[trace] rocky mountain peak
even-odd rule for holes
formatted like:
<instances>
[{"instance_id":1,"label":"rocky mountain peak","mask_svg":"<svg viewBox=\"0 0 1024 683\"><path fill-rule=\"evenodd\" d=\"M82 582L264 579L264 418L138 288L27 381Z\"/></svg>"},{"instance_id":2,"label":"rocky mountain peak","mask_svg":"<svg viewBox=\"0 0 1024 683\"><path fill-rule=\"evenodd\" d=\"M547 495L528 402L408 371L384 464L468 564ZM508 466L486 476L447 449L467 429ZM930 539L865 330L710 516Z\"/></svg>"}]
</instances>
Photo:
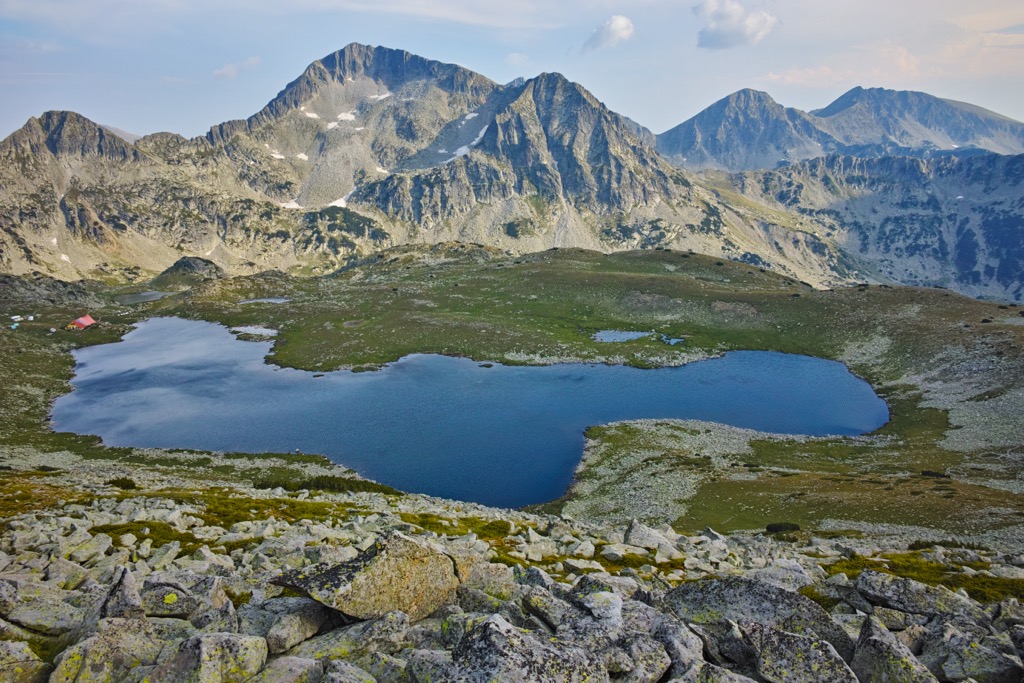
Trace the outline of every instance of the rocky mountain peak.
<instances>
[{"instance_id":1,"label":"rocky mountain peak","mask_svg":"<svg viewBox=\"0 0 1024 683\"><path fill-rule=\"evenodd\" d=\"M68 111L48 111L38 118L30 119L22 128L7 139L4 144L7 148L31 154L40 154L45 149L55 156L90 157L102 157L113 160L128 160L138 156L133 146L82 115Z\"/></svg>"},{"instance_id":2,"label":"rocky mountain peak","mask_svg":"<svg viewBox=\"0 0 1024 683\"><path fill-rule=\"evenodd\" d=\"M344 84L363 79L375 81L390 92L409 82L424 80L434 82L443 89L472 97L479 97L488 93L497 86L493 81L460 66L427 59L405 51L380 46L374 47L357 43L352 44L311 63L298 78L290 83L259 113L249 120L250 127L269 118L276 118L309 102L320 92L333 84Z\"/></svg>"}]
</instances>

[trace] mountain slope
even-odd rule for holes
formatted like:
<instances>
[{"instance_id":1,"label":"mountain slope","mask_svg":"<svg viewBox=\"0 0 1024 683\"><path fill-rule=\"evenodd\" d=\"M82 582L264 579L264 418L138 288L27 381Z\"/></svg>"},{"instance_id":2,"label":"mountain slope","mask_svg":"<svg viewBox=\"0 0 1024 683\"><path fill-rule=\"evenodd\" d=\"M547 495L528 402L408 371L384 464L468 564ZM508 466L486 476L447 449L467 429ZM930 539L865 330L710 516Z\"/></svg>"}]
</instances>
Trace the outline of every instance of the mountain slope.
<instances>
[{"instance_id":1,"label":"mountain slope","mask_svg":"<svg viewBox=\"0 0 1024 683\"><path fill-rule=\"evenodd\" d=\"M658 150L676 165L693 170L716 169L735 171L773 168L791 162L835 153L867 158L891 155L926 157L953 154L963 155L988 151L1004 154L1024 154L1024 124L972 105L943 99L925 93L856 87L824 108L807 113L781 106L764 93L744 89L719 101L689 120L658 136Z\"/></svg>"},{"instance_id":2,"label":"mountain slope","mask_svg":"<svg viewBox=\"0 0 1024 683\"><path fill-rule=\"evenodd\" d=\"M788 161L820 155L826 144L830 149L834 141L817 127L810 116L795 109L785 108L763 92L748 89L739 91L715 103L694 117L657 137L657 150L675 165L694 170L709 168L735 169L758 168L773 168Z\"/></svg>"},{"instance_id":3,"label":"mountain slope","mask_svg":"<svg viewBox=\"0 0 1024 683\"><path fill-rule=\"evenodd\" d=\"M163 270L183 256L201 256L234 275L272 268L303 274L330 272L355 258L392 246L411 243L476 242L518 253L557 247L581 247L604 251L643 248L687 249L774 269L823 287L870 275L922 282L935 265L920 259L901 271L882 262L914 241L895 232L861 249L853 223L870 223L870 213L834 226L820 216L847 197L828 196L826 181L857 187L856 174L878 179L880 193L897 197L884 210L899 214L900 188L880 168L842 177L802 170L743 180L693 176L669 164L651 145L647 131L608 109L583 87L553 73L501 85L461 67L432 61L398 50L354 44L316 61L251 118L215 125L207 135L190 140L170 133L151 134L132 143L75 113L54 111L32 120L0 144L0 270L13 273L37 271L63 278L139 279ZM726 157L741 165L788 154L790 159L858 139L862 105L857 97L814 116L780 106L763 93L744 91L721 102L687 132L709 162ZM974 234L988 261L969 267L951 285L994 295L1007 288L1018 261L1012 245L992 251L978 212ZM788 198L799 184L824 188L817 202ZM967 105L953 105L967 122L974 114ZM1010 212L1010 205L988 205L993 211ZM746 142L729 136L742 128ZM832 134L818 123L832 120ZM898 121L887 124L894 137Z\"/></svg>"},{"instance_id":4,"label":"mountain slope","mask_svg":"<svg viewBox=\"0 0 1024 683\"><path fill-rule=\"evenodd\" d=\"M963 158L947 157L926 160L904 157L869 159L839 156L810 160L772 171L751 172L736 176L731 182L745 196L761 203L800 213L840 247L865 273L901 283L948 287L975 296L1022 301L1024 291L1024 155L1007 156L988 153Z\"/></svg>"}]
</instances>

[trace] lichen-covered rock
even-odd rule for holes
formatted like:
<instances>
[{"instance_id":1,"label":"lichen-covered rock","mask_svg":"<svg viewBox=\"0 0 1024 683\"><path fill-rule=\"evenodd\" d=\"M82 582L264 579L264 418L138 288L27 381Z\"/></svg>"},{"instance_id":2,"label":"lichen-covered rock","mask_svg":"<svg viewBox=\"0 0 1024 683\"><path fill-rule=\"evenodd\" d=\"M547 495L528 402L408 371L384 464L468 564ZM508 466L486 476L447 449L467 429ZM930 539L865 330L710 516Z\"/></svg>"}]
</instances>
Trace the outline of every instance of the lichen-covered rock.
<instances>
[{"instance_id":1,"label":"lichen-covered rock","mask_svg":"<svg viewBox=\"0 0 1024 683\"><path fill-rule=\"evenodd\" d=\"M979 683L1019 683L1024 677L1024 668L1019 658L991 648L970 634L962 631L955 626L947 623L939 629L932 631L926 639L919 659L941 681L961 681L971 677Z\"/></svg>"},{"instance_id":2,"label":"lichen-covered rock","mask_svg":"<svg viewBox=\"0 0 1024 683\"><path fill-rule=\"evenodd\" d=\"M796 591L805 586L812 584L814 580L803 566L795 560L784 558L778 558L766 567L748 571L747 576L755 580L771 584L788 591Z\"/></svg>"},{"instance_id":3,"label":"lichen-covered rock","mask_svg":"<svg viewBox=\"0 0 1024 683\"><path fill-rule=\"evenodd\" d=\"M740 626L744 636L756 654L756 672L769 683L859 683L856 675L828 642L778 630L755 623L747 623Z\"/></svg>"},{"instance_id":4,"label":"lichen-covered rock","mask_svg":"<svg viewBox=\"0 0 1024 683\"><path fill-rule=\"evenodd\" d=\"M865 622L858 640L854 657L851 663L851 667L862 683L937 683L936 678L913 654L910 650L887 629L878 619L871 617Z\"/></svg>"},{"instance_id":5,"label":"lichen-covered rock","mask_svg":"<svg viewBox=\"0 0 1024 683\"><path fill-rule=\"evenodd\" d=\"M1015 626L1020 626L1024 625L1024 608L1017 599L1011 598L1001 602L999 605L997 615L992 625L999 631L1007 631L1011 629Z\"/></svg>"},{"instance_id":6,"label":"lichen-covered rock","mask_svg":"<svg viewBox=\"0 0 1024 683\"><path fill-rule=\"evenodd\" d=\"M0 641L0 683L41 683L48 680L52 666L41 661L37 655L28 647L27 643L17 642Z\"/></svg>"},{"instance_id":7,"label":"lichen-covered rock","mask_svg":"<svg viewBox=\"0 0 1024 683\"><path fill-rule=\"evenodd\" d=\"M673 683L756 683L753 679L707 662L700 662L681 676L671 679Z\"/></svg>"},{"instance_id":8,"label":"lichen-covered rock","mask_svg":"<svg viewBox=\"0 0 1024 683\"><path fill-rule=\"evenodd\" d=\"M202 602L185 586L178 582L164 579L147 580L141 593L143 610L147 616L158 617L187 618L202 607Z\"/></svg>"},{"instance_id":9,"label":"lichen-covered rock","mask_svg":"<svg viewBox=\"0 0 1024 683\"><path fill-rule=\"evenodd\" d=\"M728 577L702 580L683 584L665 594L663 601L668 610L687 623L713 623L728 620L754 622L788 632L812 634L830 643L847 662L853 655L854 643L851 637L818 605L804 596L781 589L773 585L740 577Z\"/></svg>"},{"instance_id":10,"label":"lichen-covered rock","mask_svg":"<svg viewBox=\"0 0 1024 683\"><path fill-rule=\"evenodd\" d=\"M942 586L930 586L913 580L875 571L863 571L855 581L855 589L871 603L906 612L931 616L947 615L966 618L977 623L984 623L988 621L987 615L975 602Z\"/></svg>"},{"instance_id":11,"label":"lichen-covered rock","mask_svg":"<svg viewBox=\"0 0 1024 683\"><path fill-rule=\"evenodd\" d=\"M408 616L401 612L391 612L376 619L340 628L302 642L287 652L291 656L318 659L351 659L361 665L367 655L378 652L391 654L400 651L406 644L406 635L410 627Z\"/></svg>"},{"instance_id":12,"label":"lichen-covered rock","mask_svg":"<svg viewBox=\"0 0 1024 683\"><path fill-rule=\"evenodd\" d=\"M663 546L671 547L673 544L661 533L654 529L643 524L634 518L631 521L624 535L625 544L639 547L651 550L655 550Z\"/></svg>"},{"instance_id":13,"label":"lichen-covered rock","mask_svg":"<svg viewBox=\"0 0 1024 683\"><path fill-rule=\"evenodd\" d=\"M125 567L119 567L115 574L114 584L102 605L99 614L100 618L141 618L145 616L141 597L137 583L132 572Z\"/></svg>"},{"instance_id":14,"label":"lichen-covered rock","mask_svg":"<svg viewBox=\"0 0 1024 683\"><path fill-rule=\"evenodd\" d=\"M332 661L329 665L324 679L324 683L377 683L377 678L366 671L348 662L342 661ZM440 681L445 679L434 679Z\"/></svg>"},{"instance_id":15,"label":"lichen-covered rock","mask_svg":"<svg viewBox=\"0 0 1024 683\"><path fill-rule=\"evenodd\" d=\"M252 678L248 679L247 683L322 683L324 676L324 665L320 661L293 657L282 657L272 661L258 674Z\"/></svg>"},{"instance_id":16,"label":"lichen-covered rock","mask_svg":"<svg viewBox=\"0 0 1024 683\"><path fill-rule=\"evenodd\" d=\"M76 644L62 653L58 659L51 681L84 683L122 680L134 667L155 665L165 648L173 646L193 634L187 622L180 622L176 620L149 620L142 618L109 618L98 622L96 634Z\"/></svg>"},{"instance_id":17,"label":"lichen-covered rock","mask_svg":"<svg viewBox=\"0 0 1024 683\"><path fill-rule=\"evenodd\" d=\"M663 646L670 658L672 677L681 676L703 661L703 643L698 635L682 624L666 616L662 616L656 620L650 634L657 639Z\"/></svg>"},{"instance_id":18,"label":"lichen-covered rock","mask_svg":"<svg viewBox=\"0 0 1024 683\"><path fill-rule=\"evenodd\" d=\"M498 615L493 615L464 637L453 652L454 669L445 680L464 683L497 680L507 683L560 682L599 683L609 680L608 673L592 654L557 640L545 642L531 633L514 627Z\"/></svg>"},{"instance_id":19,"label":"lichen-covered rock","mask_svg":"<svg viewBox=\"0 0 1024 683\"><path fill-rule=\"evenodd\" d=\"M268 654L266 642L263 638L233 634L202 634L188 639L181 643L175 654L152 670L148 676L149 683L242 683L258 673L263 668Z\"/></svg>"},{"instance_id":20,"label":"lichen-covered rock","mask_svg":"<svg viewBox=\"0 0 1024 683\"><path fill-rule=\"evenodd\" d=\"M299 590L315 600L352 617L369 619L397 610L404 612L414 621L424 618L450 599L459 585L453 561L432 544L400 533L394 533L382 538L351 562L335 565L315 565L287 572L277 579L276 583Z\"/></svg>"},{"instance_id":21,"label":"lichen-covered rock","mask_svg":"<svg viewBox=\"0 0 1024 683\"><path fill-rule=\"evenodd\" d=\"M642 634L634 634L625 638L618 644L618 648L629 658L629 668L618 680L630 683L655 683L662 679L671 666L672 662L664 647L655 639L648 635Z\"/></svg>"},{"instance_id":22,"label":"lichen-covered rock","mask_svg":"<svg viewBox=\"0 0 1024 683\"><path fill-rule=\"evenodd\" d=\"M324 606L312 600L295 601L294 609L278 614L268 630L266 637L270 654L279 654L291 648L317 634L323 625L328 621L330 614Z\"/></svg>"}]
</instances>

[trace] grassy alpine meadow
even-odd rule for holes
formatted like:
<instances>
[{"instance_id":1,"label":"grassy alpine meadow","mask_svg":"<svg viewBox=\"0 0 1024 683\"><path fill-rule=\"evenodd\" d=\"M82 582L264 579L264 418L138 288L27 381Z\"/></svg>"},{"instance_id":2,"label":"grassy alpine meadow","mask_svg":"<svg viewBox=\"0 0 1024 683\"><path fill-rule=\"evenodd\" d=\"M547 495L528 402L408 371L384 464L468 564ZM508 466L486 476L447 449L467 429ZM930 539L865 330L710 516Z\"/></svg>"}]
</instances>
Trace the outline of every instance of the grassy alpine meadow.
<instances>
[{"instance_id":1,"label":"grassy alpine meadow","mask_svg":"<svg viewBox=\"0 0 1024 683\"><path fill-rule=\"evenodd\" d=\"M127 290L96 286L106 304L91 313L101 324L79 333L48 331L54 321L71 320L78 310L38 307L38 323L0 332L0 368L9 380L0 396L0 445L11 469L0 476L30 478L19 490L37 490L49 501L61 483L26 473L28 466L92 461L108 480L129 471L158 484L170 477L212 472L221 480L300 482L333 475L328 464L312 456L250 456L103 447L94 437L53 433L46 422L51 401L69 388L75 346L116 340L136 321L155 316L177 316L257 329L238 335L246 340L265 327L277 331L268 363L311 371L372 370L410 353L438 353L507 364L596 362L655 367L691 362L733 350L771 350L839 360L870 383L889 405L892 420L872 435L841 438L785 437L697 422L649 421L592 426L574 486L560 499L541 508L597 520L640 518L690 530L709 525L720 530L759 528L774 522L792 522L806 529L850 529L860 525L904 525L962 536L1005 533L1024 523L1024 352L1024 318L1017 306L972 300L945 290L865 285L819 290L788 277L724 259L666 250L608 253L560 249L517 257L476 245L450 244L393 248L326 277L303 278L274 273L195 283L189 290L155 301L123 307L113 299ZM650 331L649 336L627 342L599 343L592 336L600 330ZM0 313L17 313L18 304L0 300ZM20 511L27 504L23 496L9 505ZM266 298L287 299L279 303L248 301Z\"/></svg>"}]
</instances>

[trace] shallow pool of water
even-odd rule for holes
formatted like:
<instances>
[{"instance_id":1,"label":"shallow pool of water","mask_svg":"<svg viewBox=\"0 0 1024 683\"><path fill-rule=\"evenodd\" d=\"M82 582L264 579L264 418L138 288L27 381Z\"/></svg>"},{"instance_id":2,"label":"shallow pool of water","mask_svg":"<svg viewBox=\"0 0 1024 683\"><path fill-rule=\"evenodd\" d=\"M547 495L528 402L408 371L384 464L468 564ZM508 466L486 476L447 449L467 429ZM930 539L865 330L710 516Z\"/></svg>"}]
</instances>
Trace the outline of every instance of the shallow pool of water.
<instances>
[{"instance_id":1,"label":"shallow pool of water","mask_svg":"<svg viewBox=\"0 0 1024 683\"><path fill-rule=\"evenodd\" d=\"M518 506L550 500L564 494L583 451L583 430L590 425L637 418L675 418L707 420L771 432L816 435L865 433L887 422L888 408L869 386L839 363L801 356L767 352L731 352L723 357L679 367L650 370L591 364L513 367L434 355L410 355L377 372L335 372L320 374L265 365L271 342L242 342L221 325L160 317L143 322L120 342L76 350L75 391L55 401L52 424L57 430L100 435L108 445L237 451L321 453L367 476L404 490L504 506Z\"/></svg>"},{"instance_id":2,"label":"shallow pool of water","mask_svg":"<svg viewBox=\"0 0 1024 683\"><path fill-rule=\"evenodd\" d=\"M128 305L155 301L173 295L175 292L151 291L146 291L137 293L122 295L114 298L116 302L123 305Z\"/></svg>"}]
</instances>

